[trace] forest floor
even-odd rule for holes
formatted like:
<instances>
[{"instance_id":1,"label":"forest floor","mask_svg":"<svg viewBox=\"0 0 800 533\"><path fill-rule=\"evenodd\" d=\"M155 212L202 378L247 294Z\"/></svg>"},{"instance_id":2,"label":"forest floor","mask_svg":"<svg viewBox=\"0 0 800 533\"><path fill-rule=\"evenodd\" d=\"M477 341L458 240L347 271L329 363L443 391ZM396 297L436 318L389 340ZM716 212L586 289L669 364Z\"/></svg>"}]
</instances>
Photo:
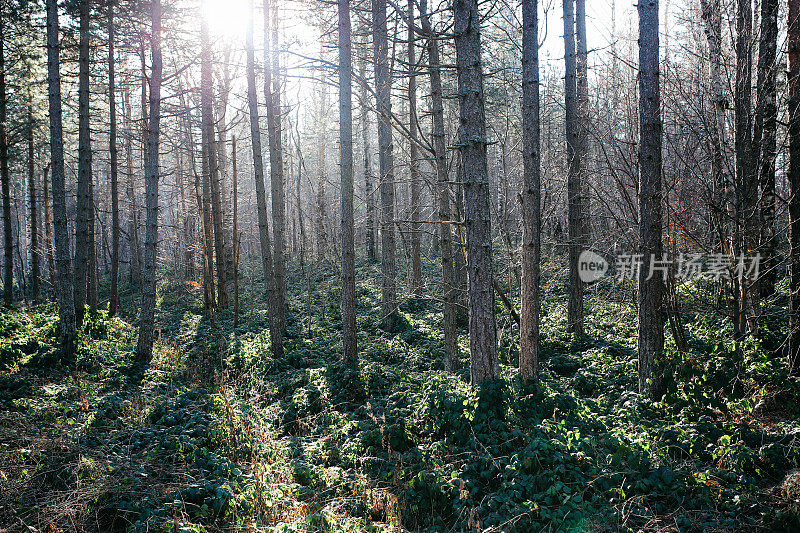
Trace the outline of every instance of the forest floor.
<instances>
[{"instance_id":1,"label":"forest floor","mask_svg":"<svg viewBox=\"0 0 800 533\"><path fill-rule=\"evenodd\" d=\"M322 269L313 276L310 303L304 282L292 285L285 358L272 358L257 274L244 276L240 323L234 331L232 311L218 312L212 321L204 312L198 286L169 280L160 285L159 337L150 364L132 364L136 316L108 319L103 311L87 320L75 366L60 365L55 347L56 309L51 305L23 307L0 314L0 531L671 531L800 531L800 433L800 385L787 379L783 360L770 354L779 349L786 323L779 307L787 289L765 313L759 341L748 342L738 355L731 342L730 318L708 306L709 286L684 285L681 296L689 349L679 354L667 334L671 381L663 403L642 401L636 391L635 316L632 287L603 282L588 291L587 337L575 341L566 334L564 281L553 264L546 268L541 389L529 390L516 379L517 333L504 309L497 305L503 381L476 393L468 386L466 331L460 331L464 371L456 374L443 372L440 306L434 300L406 300L400 305L405 327L392 334L379 330L379 270L361 264L358 279L359 373L342 369L336 271ZM436 265L430 264L430 280L436 280ZM137 308L131 295L125 309Z\"/></svg>"}]
</instances>

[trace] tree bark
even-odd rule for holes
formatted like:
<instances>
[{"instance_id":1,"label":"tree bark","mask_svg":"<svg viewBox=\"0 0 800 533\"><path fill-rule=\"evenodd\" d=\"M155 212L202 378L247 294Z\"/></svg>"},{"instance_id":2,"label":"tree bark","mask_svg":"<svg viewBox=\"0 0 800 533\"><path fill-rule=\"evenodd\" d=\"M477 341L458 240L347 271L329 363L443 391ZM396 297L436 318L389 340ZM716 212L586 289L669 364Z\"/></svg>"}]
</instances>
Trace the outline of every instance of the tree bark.
<instances>
[{"instance_id":1,"label":"tree bark","mask_svg":"<svg viewBox=\"0 0 800 533\"><path fill-rule=\"evenodd\" d=\"M287 303L285 271L285 204L284 167L280 105L278 57L278 50L271 50L270 35L268 30L270 26L270 0L264 0L264 69L265 73L264 90L266 102L270 161L271 200L272 210L274 249L274 269L277 303L277 315L282 329L284 324ZM272 31L277 35L277 17L274 18Z\"/></svg>"},{"instance_id":2,"label":"tree bark","mask_svg":"<svg viewBox=\"0 0 800 533\"><path fill-rule=\"evenodd\" d=\"M420 171L419 166L418 131L419 127L417 114L415 32L414 27L415 23L414 2L408 2L408 60L410 73L408 83L409 117L409 126L410 148L409 152L410 166L411 226L411 251L412 269L411 287L412 293L416 296L422 296L422 279L420 249L421 226L420 221Z\"/></svg>"},{"instance_id":3,"label":"tree bark","mask_svg":"<svg viewBox=\"0 0 800 533\"><path fill-rule=\"evenodd\" d=\"M274 357L278 358L283 356L283 349L282 330L277 308L278 304L274 275L272 251L267 213L267 206L264 179L264 173L255 80L255 66L253 32L254 33L252 16L248 22L246 41L247 69L248 101L255 184L256 188L257 208L262 260L269 307L271 344ZM253 13L253 0L249 1L249 12Z\"/></svg>"},{"instance_id":4,"label":"tree bark","mask_svg":"<svg viewBox=\"0 0 800 533\"><path fill-rule=\"evenodd\" d=\"M734 98L736 193L736 228L735 255L750 255L755 249L757 229L757 172L752 142L752 132L753 118L751 110L752 58L752 0L738 0L736 22L736 69ZM735 313L734 333L737 341L743 339L747 331L747 321L752 313L752 288L751 283L744 276L733 280L738 287L738 306Z\"/></svg>"},{"instance_id":5,"label":"tree bark","mask_svg":"<svg viewBox=\"0 0 800 533\"><path fill-rule=\"evenodd\" d=\"M448 177L446 143L445 136L443 95L441 77L441 67L438 43L431 24L426 1L422 0L420 9L422 29L426 33L431 91L431 109L433 129L432 133L437 184L437 192L439 228L438 234L442 268L443 318L443 327L445 350L445 370L454 371L459 368L458 338L456 328L456 289L454 275L450 197L451 193Z\"/></svg>"},{"instance_id":6,"label":"tree bark","mask_svg":"<svg viewBox=\"0 0 800 533\"><path fill-rule=\"evenodd\" d=\"M118 175L118 152L116 142L117 131L116 116L115 73L115 37L114 10L115 6L112 1L108 7L108 54L109 59L108 66L109 118L109 145L111 192L112 231L111 268L111 280L109 310L109 316L113 316L117 313L118 299L119 253L119 237L120 233L119 220Z\"/></svg>"},{"instance_id":7,"label":"tree bark","mask_svg":"<svg viewBox=\"0 0 800 533\"><path fill-rule=\"evenodd\" d=\"M758 162L758 182L761 188L759 250L761 255L760 278L757 282L760 296L766 298L774 295L777 278L777 262L775 258L775 250L777 246L776 209L776 175L775 164L777 144L776 138L777 128L777 56L778 18L779 4L778 0L762 0L761 7L760 40L757 73L757 105L754 126L754 141L756 145L754 155L760 151Z\"/></svg>"},{"instance_id":8,"label":"tree bark","mask_svg":"<svg viewBox=\"0 0 800 533\"><path fill-rule=\"evenodd\" d=\"M372 262L376 260L375 226L375 204L372 178L371 157L371 148L369 139L368 118L368 90L366 84L367 77L366 70L366 59L362 58L359 69L362 82L360 96L361 118L361 124L363 144L364 186L364 193L366 208L366 249L368 262Z\"/></svg>"},{"instance_id":9,"label":"tree bark","mask_svg":"<svg viewBox=\"0 0 800 533\"><path fill-rule=\"evenodd\" d=\"M349 0L339 0L338 7L339 67L340 153L341 177L341 220L342 242L342 285L341 308L343 339L343 359L346 366L353 369L357 367L356 304L355 279L355 257L353 199L354 194L353 173L352 110L352 88L351 25Z\"/></svg>"},{"instance_id":10,"label":"tree bark","mask_svg":"<svg viewBox=\"0 0 800 533\"><path fill-rule=\"evenodd\" d=\"M788 61L789 65L787 78L789 91L789 122L788 126L789 142L789 162L787 176L789 187L789 238L790 242L789 319L788 347L789 359L789 375L800 376L800 0L788 0Z\"/></svg>"},{"instance_id":11,"label":"tree bark","mask_svg":"<svg viewBox=\"0 0 800 533\"><path fill-rule=\"evenodd\" d=\"M6 129L7 117L7 100L5 74L6 69L4 52L5 44L5 15L0 12L0 181L2 190L3 206L4 248L4 268L3 272L4 302L5 306L11 306L13 302L13 240L11 214L10 179L9 167L8 138Z\"/></svg>"},{"instance_id":12,"label":"tree bark","mask_svg":"<svg viewBox=\"0 0 800 533\"><path fill-rule=\"evenodd\" d=\"M372 0L374 70L375 76L378 119L381 213L382 291L381 311L382 327L388 331L393 331L398 324L396 285L396 271L395 262L396 250L394 222L394 200L393 147L390 121L391 115L391 82L389 69L386 6L386 0Z\"/></svg>"},{"instance_id":13,"label":"tree bark","mask_svg":"<svg viewBox=\"0 0 800 533\"><path fill-rule=\"evenodd\" d=\"M60 62L59 22L57 0L46 0L47 20L48 90L53 213L54 237L56 254L57 282L56 289L59 305L59 323L62 357L68 361L74 360L76 335L76 323L73 288L73 281L70 260L70 239L68 231L65 184L62 120Z\"/></svg>"},{"instance_id":14,"label":"tree bark","mask_svg":"<svg viewBox=\"0 0 800 533\"><path fill-rule=\"evenodd\" d=\"M217 304L223 308L228 306L228 295L225 262L225 241L223 227L224 221L221 207L219 171L214 123L213 100L213 86L211 54L211 46L207 15L204 15L201 22L201 102L202 140L206 174L209 190L214 232L214 248L216 260L217 286Z\"/></svg>"},{"instance_id":15,"label":"tree bark","mask_svg":"<svg viewBox=\"0 0 800 533\"><path fill-rule=\"evenodd\" d=\"M659 32L659 0L646 0L638 3L639 21L639 124L640 132L639 155L640 166L639 183L640 252L643 256L643 263L639 273L638 308L638 356L639 362L638 375L640 392L655 400L661 399L664 382L662 355L664 345L663 322L664 279L661 271L656 271L650 276L649 267L655 261L662 259L662 221L661 212L662 190L661 182L662 162L662 126L660 112Z\"/></svg>"},{"instance_id":16,"label":"tree bark","mask_svg":"<svg viewBox=\"0 0 800 533\"><path fill-rule=\"evenodd\" d=\"M460 119L460 135L459 144L464 174L464 187L467 264L469 284L469 323L471 362L470 369L471 382L474 387L496 378L498 373L497 350L497 336L494 301L491 228L487 160L487 143L485 127L484 96L479 23L480 19L477 0L455 0L453 5Z\"/></svg>"},{"instance_id":17,"label":"tree bark","mask_svg":"<svg viewBox=\"0 0 800 533\"><path fill-rule=\"evenodd\" d=\"M91 139L89 117L90 110L89 103L90 94L89 79L90 29L89 25L90 7L90 0L82 0L80 4L79 33L78 116L78 168L77 191L77 207L75 227L75 268L74 294L76 323L79 328L83 320L87 298L89 259L89 245L90 189L92 156L91 151Z\"/></svg>"},{"instance_id":18,"label":"tree bark","mask_svg":"<svg viewBox=\"0 0 800 533\"><path fill-rule=\"evenodd\" d=\"M580 101L578 93L578 69L576 57L576 49L574 0L563 0L564 39L565 57L565 122L567 146L568 171L567 186L569 250L568 330L577 337L584 335L583 287L578 270L578 261L582 248L582 171L581 128Z\"/></svg>"},{"instance_id":19,"label":"tree bark","mask_svg":"<svg viewBox=\"0 0 800 533\"><path fill-rule=\"evenodd\" d=\"M31 296L34 303L37 303L40 299L40 277L38 212L35 173L34 154L34 129L33 108L29 89L28 96L29 100L28 109L28 118L27 138L28 144L28 183L30 218L29 222L30 228L30 252L31 274Z\"/></svg>"},{"instance_id":20,"label":"tree bark","mask_svg":"<svg viewBox=\"0 0 800 533\"><path fill-rule=\"evenodd\" d=\"M541 199L539 133L538 15L538 0L523 0L522 9L523 20L522 81L523 184L521 199L523 224L521 263L522 270L520 291L521 305L520 344L520 376L524 379L538 380L540 287L540 255Z\"/></svg>"},{"instance_id":21,"label":"tree bark","mask_svg":"<svg viewBox=\"0 0 800 533\"><path fill-rule=\"evenodd\" d=\"M162 69L161 36L161 19L162 13L161 0L151 0L151 50L152 64L149 88L149 107L146 166L145 171L146 201L146 215L145 246L143 276L142 307L139 325L139 334L135 355L137 361L147 361L151 360L154 337L154 324L156 297L156 267L158 231L159 146Z\"/></svg>"}]
</instances>

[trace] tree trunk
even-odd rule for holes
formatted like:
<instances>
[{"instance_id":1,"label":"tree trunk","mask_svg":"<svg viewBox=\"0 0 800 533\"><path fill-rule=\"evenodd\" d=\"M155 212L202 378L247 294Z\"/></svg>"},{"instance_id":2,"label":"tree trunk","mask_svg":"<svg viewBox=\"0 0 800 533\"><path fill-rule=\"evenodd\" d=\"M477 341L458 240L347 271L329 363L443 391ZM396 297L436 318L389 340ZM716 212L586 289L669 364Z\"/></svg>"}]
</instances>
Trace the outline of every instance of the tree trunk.
<instances>
[{"instance_id":1,"label":"tree trunk","mask_svg":"<svg viewBox=\"0 0 800 533\"><path fill-rule=\"evenodd\" d=\"M274 269L277 303L277 316L282 329L284 324L287 301L285 271L285 206L284 167L279 85L278 50L271 50L269 33L270 21L270 0L264 0L264 63L265 75L264 90L266 103L270 159L270 172L274 246ZM273 31L277 36L277 17L275 17Z\"/></svg>"},{"instance_id":2,"label":"tree trunk","mask_svg":"<svg viewBox=\"0 0 800 533\"><path fill-rule=\"evenodd\" d=\"M225 243L223 227L224 222L221 208L220 189L213 107L213 87L211 53L211 46L207 15L202 17L201 28L201 102L202 140L206 174L205 178L208 182L214 231L214 245L216 260L217 284L217 302L220 307L227 307L228 303L227 284L225 262Z\"/></svg>"},{"instance_id":3,"label":"tree trunk","mask_svg":"<svg viewBox=\"0 0 800 533\"><path fill-rule=\"evenodd\" d=\"M649 266L662 258L662 222L661 211L662 189L661 183L662 161L662 128L660 112L659 31L658 0L651 0L638 3L639 21L639 124L640 132L639 155L640 167L639 184L640 252L643 256L643 263L639 273L638 308L638 349L639 367L638 372L640 392L655 400L661 399L664 382L662 355L664 344L663 321L664 278L663 271L655 271L650 278Z\"/></svg>"},{"instance_id":4,"label":"tree trunk","mask_svg":"<svg viewBox=\"0 0 800 533\"><path fill-rule=\"evenodd\" d=\"M31 274L31 296L34 303L40 302L40 287L39 236L37 203L34 156L34 130L33 107L29 90L28 96L29 100L28 111L28 126L27 130L28 142L28 184L30 215L29 226L30 224L30 252Z\"/></svg>"},{"instance_id":5,"label":"tree trunk","mask_svg":"<svg viewBox=\"0 0 800 533\"><path fill-rule=\"evenodd\" d=\"M378 115L379 160L380 172L382 276L382 328L392 332L398 324L397 308L395 260L396 251L394 222L394 190L392 133L390 124L391 110L391 82L389 69L386 6L386 0L372 0L374 66Z\"/></svg>"},{"instance_id":6,"label":"tree trunk","mask_svg":"<svg viewBox=\"0 0 800 533\"><path fill-rule=\"evenodd\" d=\"M123 94L123 103L125 110L125 116L129 134L126 144L126 159L127 181L126 194L129 204L129 223L128 236L130 251L130 261L129 278L134 285L140 286L141 282L141 258L138 234L138 211L136 202L134 168L133 165L133 140L134 130L131 112L130 96L127 92Z\"/></svg>"},{"instance_id":7,"label":"tree trunk","mask_svg":"<svg viewBox=\"0 0 800 533\"><path fill-rule=\"evenodd\" d=\"M568 200L569 266L568 331L577 336L584 335L583 298L583 287L578 270L579 255L582 251L582 196L581 169L583 152L580 148L582 126L580 122L581 118L579 109L580 103L578 92L578 70L577 66L574 12L574 0L563 0L565 64L565 122L567 146L568 170L567 186Z\"/></svg>"},{"instance_id":8,"label":"tree trunk","mask_svg":"<svg viewBox=\"0 0 800 533\"><path fill-rule=\"evenodd\" d=\"M788 53L789 65L787 78L789 90L789 165L787 179L789 186L790 278L789 285L789 327L788 332L789 374L793 376L800 376L800 0L788 0Z\"/></svg>"},{"instance_id":9,"label":"tree trunk","mask_svg":"<svg viewBox=\"0 0 800 533\"><path fill-rule=\"evenodd\" d=\"M75 290L74 294L76 323L79 328L82 324L87 296L89 260L89 245L90 190L92 156L91 151L91 139L89 118L90 108L89 64L90 46L90 0L82 0L80 4L79 40L78 111L78 168L77 191L77 207L75 227Z\"/></svg>"},{"instance_id":10,"label":"tree trunk","mask_svg":"<svg viewBox=\"0 0 800 533\"><path fill-rule=\"evenodd\" d=\"M479 16L477 0L455 0L453 9L460 118L460 131L459 148L463 164L467 262L469 290L469 326L471 359L470 372L472 385L477 386L488 380L496 379L498 373L497 350L497 337L494 302L491 228L487 160L487 143L485 127L483 78L481 55Z\"/></svg>"},{"instance_id":11,"label":"tree trunk","mask_svg":"<svg viewBox=\"0 0 800 533\"><path fill-rule=\"evenodd\" d=\"M776 156L777 106L777 89L776 80L778 67L776 61L777 49L779 0L762 0L761 5L760 41L757 74L757 104L754 128L755 155L760 150L758 162L758 182L761 188L759 251L761 255L760 278L757 282L760 296L766 298L774 295L777 278L777 262L775 258L775 250L777 245L776 230L776 194L775 190L776 178L775 162Z\"/></svg>"},{"instance_id":12,"label":"tree trunk","mask_svg":"<svg viewBox=\"0 0 800 533\"><path fill-rule=\"evenodd\" d=\"M142 300L142 307L139 325L139 334L135 355L137 361L147 361L151 360L154 337L154 324L156 297L156 267L158 231L159 146L162 69L161 38L161 0L152 0L151 9L152 30L150 39L152 63L149 88L149 110L147 144L147 155L145 173L146 199L146 221Z\"/></svg>"},{"instance_id":13,"label":"tree trunk","mask_svg":"<svg viewBox=\"0 0 800 533\"><path fill-rule=\"evenodd\" d=\"M408 60L410 73L408 83L410 152L409 150L410 166L411 212L411 249L412 271L411 287L412 293L416 296L422 296L422 278L420 252L420 237L421 233L420 214L420 180L418 140L418 124L416 94L416 69L415 38L414 24L415 18L413 2L408 2Z\"/></svg>"},{"instance_id":14,"label":"tree trunk","mask_svg":"<svg viewBox=\"0 0 800 533\"><path fill-rule=\"evenodd\" d=\"M236 136L234 135L232 139L232 147L231 151L232 167L233 205L232 213L233 221L233 260L234 304L234 329L238 328L239 312L239 293L238 272L239 250L238 219L238 191L237 158L237 149Z\"/></svg>"},{"instance_id":15,"label":"tree trunk","mask_svg":"<svg viewBox=\"0 0 800 533\"><path fill-rule=\"evenodd\" d=\"M46 0L47 18L48 91L49 114L54 236L56 253L57 275L56 291L58 296L61 345L63 358L69 361L74 360L76 335L76 322L73 289L73 281L70 260L70 240L68 229L66 202L61 100L59 24L57 0Z\"/></svg>"},{"instance_id":16,"label":"tree trunk","mask_svg":"<svg viewBox=\"0 0 800 533\"><path fill-rule=\"evenodd\" d=\"M523 69L522 86L523 184L521 199L523 224L521 263L522 270L520 291L521 303L520 348L520 376L524 379L538 379L539 333L540 283L540 255L541 197L539 135L538 14L538 0L524 0L522 5L523 25L523 46L522 55Z\"/></svg>"},{"instance_id":17,"label":"tree trunk","mask_svg":"<svg viewBox=\"0 0 800 533\"><path fill-rule=\"evenodd\" d=\"M53 250L54 242L53 244L52 225L50 211L50 197L49 193L48 176L52 163L48 163L44 170L42 179L43 183L44 199L45 251L51 285L53 291L57 296L56 271Z\"/></svg>"},{"instance_id":18,"label":"tree trunk","mask_svg":"<svg viewBox=\"0 0 800 533\"><path fill-rule=\"evenodd\" d=\"M712 156L711 162L712 186L713 193L711 201L712 248L718 251L723 250L727 239L728 185L725 177L724 160L724 151L726 131L725 111L728 105L722 71L723 67L721 17L720 0L701 0L702 17L704 21L706 38L709 48L710 75L712 90L713 118L711 132Z\"/></svg>"},{"instance_id":19,"label":"tree trunk","mask_svg":"<svg viewBox=\"0 0 800 533\"><path fill-rule=\"evenodd\" d=\"M111 268L111 280L109 310L109 316L113 316L117 313L118 299L119 253L119 236L120 232L119 221L118 176L118 153L116 144L117 126L116 122L115 79L115 54L114 47L115 43L114 6L113 2L108 5L108 47L109 61L108 65L109 119L110 124L109 131L109 144L111 191L112 231Z\"/></svg>"},{"instance_id":20,"label":"tree trunk","mask_svg":"<svg viewBox=\"0 0 800 533\"><path fill-rule=\"evenodd\" d=\"M368 89L366 83L367 78L366 69L366 58L361 59L359 71L362 82L360 96L361 118L361 124L363 144L364 180L364 195L366 207L366 249L368 262L372 262L376 260L375 238L375 203L372 176L370 145L369 139L368 118Z\"/></svg>"},{"instance_id":21,"label":"tree trunk","mask_svg":"<svg viewBox=\"0 0 800 533\"><path fill-rule=\"evenodd\" d=\"M341 176L341 220L342 242L342 285L341 308L343 335L343 358L345 366L355 369L357 365L355 266L353 198L354 194L353 173L352 110L352 89L351 28L349 0L339 0L338 7L339 67L340 154Z\"/></svg>"},{"instance_id":22,"label":"tree trunk","mask_svg":"<svg viewBox=\"0 0 800 533\"><path fill-rule=\"evenodd\" d=\"M735 255L748 255L755 250L757 215L757 183L757 171L754 159L752 140L751 86L752 80L752 0L738 0L736 22L736 68L734 102L736 174L736 228ZM747 331L747 321L752 313L752 286L745 276L733 280L737 287L738 306L735 313L734 335L737 341L743 339Z\"/></svg>"},{"instance_id":23,"label":"tree trunk","mask_svg":"<svg viewBox=\"0 0 800 533\"><path fill-rule=\"evenodd\" d=\"M7 120L7 101L5 75L6 69L4 53L5 43L5 15L0 12L0 180L2 187L3 209L4 243L4 269L3 274L4 300L5 306L11 306L13 301L13 242L11 214L10 179L9 166L8 140L6 128Z\"/></svg>"},{"instance_id":24,"label":"tree trunk","mask_svg":"<svg viewBox=\"0 0 800 533\"><path fill-rule=\"evenodd\" d=\"M254 31L252 17L249 17L246 40L248 103L257 204L259 233L261 247L263 267L267 292L270 317L270 333L273 356L278 358L283 356L282 330L277 308L278 304L273 267L273 261L267 212L267 206L264 182L264 173L255 80L255 64L253 35ZM249 1L249 12L253 13L253 1Z\"/></svg>"},{"instance_id":25,"label":"tree trunk","mask_svg":"<svg viewBox=\"0 0 800 533\"><path fill-rule=\"evenodd\" d=\"M448 180L447 155L445 137L443 93L442 89L438 43L431 24L425 0L421 4L421 21L423 29L427 35L427 44L431 93L431 110L433 126L432 134L438 193L439 243L442 267L443 321L445 352L445 370L456 371L459 366L458 338L456 328L456 291L454 275L450 197L451 192Z\"/></svg>"}]
</instances>

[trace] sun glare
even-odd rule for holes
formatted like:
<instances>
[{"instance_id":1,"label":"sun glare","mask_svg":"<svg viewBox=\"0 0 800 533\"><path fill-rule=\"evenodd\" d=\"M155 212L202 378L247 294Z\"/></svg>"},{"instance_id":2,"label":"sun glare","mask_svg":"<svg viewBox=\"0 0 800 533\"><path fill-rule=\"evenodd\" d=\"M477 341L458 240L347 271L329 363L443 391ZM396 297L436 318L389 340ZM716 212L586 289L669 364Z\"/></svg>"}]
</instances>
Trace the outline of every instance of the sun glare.
<instances>
[{"instance_id":1,"label":"sun glare","mask_svg":"<svg viewBox=\"0 0 800 533\"><path fill-rule=\"evenodd\" d=\"M251 16L248 10L248 0L203 0L203 7L204 13L208 18L210 31L214 34L219 36L232 38L243 37L245 33L247 26L248 17Z\"/></svg>"}]
</instances>

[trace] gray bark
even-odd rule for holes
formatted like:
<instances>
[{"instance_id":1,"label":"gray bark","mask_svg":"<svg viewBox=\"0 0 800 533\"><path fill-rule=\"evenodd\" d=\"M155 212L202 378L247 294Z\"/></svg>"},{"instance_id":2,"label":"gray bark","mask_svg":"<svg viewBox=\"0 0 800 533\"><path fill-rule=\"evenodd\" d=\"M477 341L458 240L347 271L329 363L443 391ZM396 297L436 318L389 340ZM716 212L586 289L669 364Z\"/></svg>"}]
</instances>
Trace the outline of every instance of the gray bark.
<instances>
[{"instance_id":1,"label":"gray bark","mask_svg":"<svg viewBox=\"0 0 800 533\"><path fill-rule=\"evenodd\" d=\"M522 7L523 22L522 81L523 184L521 198L523 226L521 261L522 270L520 291L521 307L520 340L520 376L524 379L538 379L540 288L540 267L541 187L540 179L539 122L538 23L538 0L523 0Z\"/></svg>"},{"instance_id":2,"label":"gray bark","mask_svg":"<svg viewBox=\"0 0 800 533\"><path fill-rule=\"evenodd\" d=\"M497 350L497 337L493 285L492 247L487 160L487 143L485 127L484 96L479 23L480 19L477 0L455 0L453 9L460 120L459 148L463 164L467 263L469 288L470 377L472 385L477 386L488 380L496 379L498 373Z\"/></svg>"},{"instance_id":3,"label":"gray bark","mask_svg":"<svg viewBox=\"0 0 800 533\"><path fill-rule=\"evenodd\" d=\"M152 64L149 87L149 108L147 146L147 155L145 171L146 203L146 217L142 296L142 307L139 325L139 334L135 354L137 361L147 361L151 358L154 339L154 326L156 295L156 267L158 231L159 146L162 69L161 36L161 19L162 13L161 0L151 0L151 16L152 26L150 39Z\"/></svg>"},{"instance_id":4,"label":"gray bark","mask_svg":"<svg viewBox=\"0 0 800 533\"><path fill-rule=\"evenodd\" d=\"M116 142L117 131L116 116L115 73L115 45L114 2L108 5L108 68L109 118L110 125L109 132L109 143L111 190L112 232L111 267L111 280L109 310L109 316L113 316L117 313L118 299L119 245L120 228L119 223L118 172L118 152Z\"/></svg>"},{"instance_id":5,"label":"gray bark","mask_svg":"<svg viewBox=\"0 0 800 533\"><path fill-rule=\"evenodd\" d=\"M643 256L643 264L639 274L638 307L638 354L639 362L638 375L640 392L657 401L663 394L663 364L660 360L663 353L664 341L663 324L664 280L661 271L657 271L648 279L650 261L662 259L662 221L661 212L662 190L661 180L662 164L662 126L660 112L659 29L658 0L647 0L638 3L639 21L639 122L640 132L639 155L639 184L640 252Z\"/></svg>"},{"instance_id":6,"label":"gray bark","mask_svg":"<svg viewBox=\"0 0 800 533\"><path fill-rule=\"evenodd\" d=\"M256 188L257 208L262 261L268 298L270 321L270 334L273 356L278 357L283 357L283 344L281 324L278 315L278 303L274 275L272 250L267 213L267 205L264 181L264 172L255 79L255 64L253 35L254 31L252 17L249 18L246 40L248 103L255 184ZM249 8L251 14L253 11L253 2L250 0Z\"/></svg>"},{"instance_id":7,"label":"gray bark","mask_svg":"<svg viewBox=\"0 0 800 533\"><path fill-rule=\"evenodd\" d=\"M351 28L349 0L338 0L339 73L340 148L342 259L342 289L341 310L343 334L343 356L345 365L355 369L357 362L355 263L353 198L354 194L353 175L352 108L352 89Z\"/></svg>"},{"instance_id":8,"label":"gray bark","mask_svg":"<svg viewBox=\"0 0 800 533\"><path fill-rule=\"evenodd\" d=\"M91 216L90 189L92 157L89 116L90 112L89 62L90 46L90 0L84 0L80 3L79 42L78 108L78 169L77 192L77 208L75 228L75 271L74 292L76 324L81 326L87 301L88 273L90 256L89 251L89 220Z\"/></svg>"},{"instance_id":9,"label":"gray bark","mask_svg":"<svg viewBox=\"0 0 800 533\"><path fill-rule=\"evenodd\" d=\"M372 0L373 41L374 63L378 116L379 159L380 175L381 219L382 297L381 303L382 327L389 331L394 330L397 324L396 268L395 263L396 250L394 222L394 199L393 148L390 120L391 114L391 82L389 69L386 6L386 0Z\"/></svg>"}]
</instances>

